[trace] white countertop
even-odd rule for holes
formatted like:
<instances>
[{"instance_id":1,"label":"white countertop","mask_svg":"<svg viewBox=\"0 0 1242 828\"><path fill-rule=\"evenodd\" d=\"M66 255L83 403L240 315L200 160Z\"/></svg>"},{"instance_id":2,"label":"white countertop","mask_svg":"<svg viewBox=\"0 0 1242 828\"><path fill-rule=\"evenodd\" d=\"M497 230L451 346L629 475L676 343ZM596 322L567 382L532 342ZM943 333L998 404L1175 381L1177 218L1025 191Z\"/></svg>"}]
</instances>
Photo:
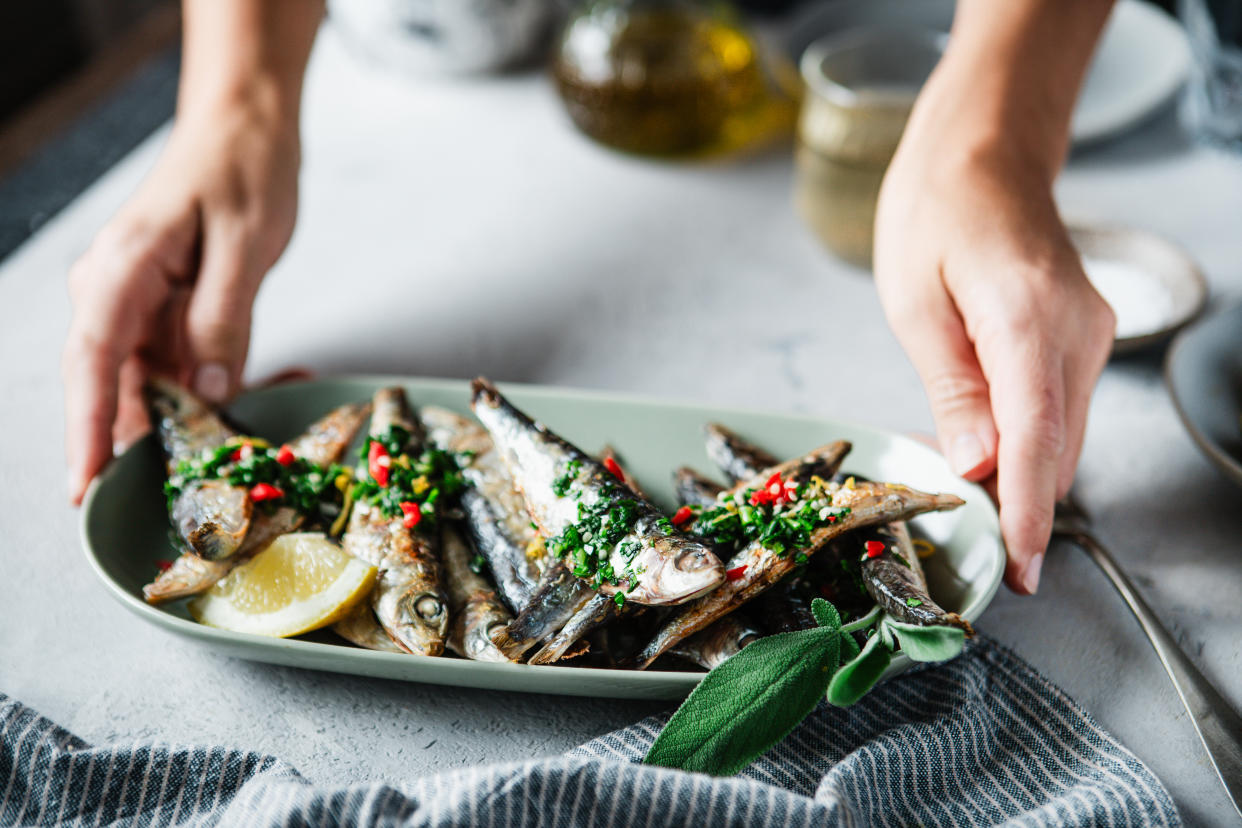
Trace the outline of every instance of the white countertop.
<instances>
[{"instance_id":1,"label":"white countertop","mask_svg":"<svg viewBox=\"0 0 1242 828\"><path fill-rule=\"evenodd\" d=\"M540 74L476 81L407 81L356 62L327 29L316 48L307 89L302 213L294 241L259 296L249 372L257 377L294 364L323 372L380 371L629 390L671 398L828 414L904 431L930 429L930 415L913 371L883 321L869 276L827 256L793 213L788 152L734 164L672 165L617 156L574 132ZM59 351L68 316L64 272L150 167L166 134L153 136L0 267L0 688L90 740L218 741L279 754L318 782L407 777L462 765L551 754L662 708L662 704L524 696L347 677L231 660L153 628L114 603L85 564L77 537L77 515L64 501ZM1177 421L1154 356L1110 365L1095 396L1079 479L1081 494L1101 533L1190 654L1235 704L1242 707L1242 516L1238 494L1202 459ZM1026 658L1090 711L1161 776L1190 824L1231 824L1231 809L1157 660L1123 605L1083 555L1067 550L1050 555L1039 596L1020 599L1003 590L977 626ZM1074 157L1058 188L1065 213L1154 229L1184 244L1205 267L1217 306L1242 297L1242 160L1186 143L1167 114L1135 134Z\"/></svg>"}]
</instances>

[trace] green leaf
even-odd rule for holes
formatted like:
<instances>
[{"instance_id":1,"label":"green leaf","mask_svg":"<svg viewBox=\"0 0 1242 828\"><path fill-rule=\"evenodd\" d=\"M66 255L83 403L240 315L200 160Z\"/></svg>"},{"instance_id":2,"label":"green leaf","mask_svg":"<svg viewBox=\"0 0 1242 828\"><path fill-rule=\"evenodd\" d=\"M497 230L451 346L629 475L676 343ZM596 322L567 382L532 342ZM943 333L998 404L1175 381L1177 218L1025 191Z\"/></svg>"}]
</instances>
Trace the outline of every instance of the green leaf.
<instances>
[{"instance_id":1,"label":"green leaf","mask_svg":"<svg viewBox=\"0 0 1242 828\"><path fill-rule=\"evenodd\" d=\"M811 610L817 624L822 628L839 630L842 624L840 615L834 605L822 598L814 598L811 603Z\"/></svg>"},{"instance_id":2,"label":"green leaf","mask_svg":"<svg viewBox=\"0 0 1242 828\"><path fill-rule=\"evenodd\" d=\"M858 656L860 652L860 647L852 633L841 635L840 658L842 664L849 662Z\"/></svg>"},{"instance_id":3,"label":"green leaf","mask_svg":"<svg viewBox=\"0 0 1242 828\"><path fill-rule=\"evenodd\" d=\"M685 700L655 741L645 758L644 763L718 775L733 775L784 738L822 699L838 663L840 635L836 629L817 628L773 635L757 640L711 671Z\"/></svg>"},{"instance_id":4,"label":"green leaf","mask_svg":"<svg viewBox=\"0 0 1242 828\"><path fill-rule=\"evenodd\" d=\"M914 661L921 662L945 661L956 657L963 649L965 638L964 631L955 627L941 626L922 626L896 621L887 617L882 624L891 629L898 639L902 651Z\"/></svg>"},{"instance_id":5,"label":"green leaf","mask_svg":"<svg viewBox=\"0 0 1242 828\"><path fill-rule=\"evenodd\" d=\"M876 684L891 661L890 651L882 644L882 635L876 634L871 637L858 655L839 669L830 682L827 693L828 700L831 704L842 707L851 705L860 699Z\"/></svg>"}]
</instances>

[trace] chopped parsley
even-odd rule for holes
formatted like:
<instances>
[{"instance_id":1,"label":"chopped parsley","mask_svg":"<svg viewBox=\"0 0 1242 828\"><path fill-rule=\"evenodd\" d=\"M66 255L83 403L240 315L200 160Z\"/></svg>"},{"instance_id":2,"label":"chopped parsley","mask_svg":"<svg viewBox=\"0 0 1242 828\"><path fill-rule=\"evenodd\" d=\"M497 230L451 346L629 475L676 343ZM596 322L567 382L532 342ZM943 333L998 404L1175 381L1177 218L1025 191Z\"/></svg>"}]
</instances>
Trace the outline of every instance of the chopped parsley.
<instances>
[{"instance_id":1,"label":"chopped parsley","mask_svg":"<svg viewBox=\"0 0 1242 828\"><path fill-rule=\"evenodd\" d=\"M911 597L905 599L905 606L913 608L923 605L924 602L920 599Z\"/></svg>"},{"instance_id":2,"label":"chopped parsley","mask_svg":"<svg viewBox=\"0 0 1242 828\"><path fill-rule=\"evenodd\" d=\"M164 484L164 491L170 513L177 498L194 482L208 480L225 480L231 485L250 489L263 484L279 490L281 496L256 503L260 508L272 510L282 506L292 507L309 519L329 522L340 512L343 499L342 488L337 479L350 472L338 464L324 467L295 455L286 447L275 448L258 439L239 438L203 452L197 457L181 461Z\"/></svg>"},{"instance_id":3,"label":"chopped parsley","mask_svg":"<svg viewBox=\"0 0 1242 828\"><path fill-rule=\"evenodd\" d=\"M842 519L850 513L850 508L833 508L831 493L818 478L799 484L782 480L779 474L772 476L763 488L749 488L737 494L722 493L718 505L707 508L691 507L698 510L692 527L696 533L718 544L740 547L756 542L781 557L793 550L804 550L810 546L812 533ZM806 560L805 553L799 552L794 562L801 564Z\"/></svg>"},{"instance_id":4,"label":"chopped parsley","mask_svg":"<svg viewBox=\"0 0 1242 828\"><path fill-rule=\"evenodd\" d=\"M552 491L556 496L561 497L567 495L581 468L581 462L576 459L569 461L564 472L552 482Z\"/></svg>"},{"instance_id":5,"label":"chopped parsley","mask_svg":"<svg viewBox=\"0 0 1242 828\"><path fill-rule=\"evenodd\" d=\"M380 437L367 437L358 454L365 463L372 454L371 444L379 443L388 459L386 485L380 485L370 470L360 469L350 495L356 500L378 508L386 518L403 517L409 508L400 504L418 504L422 521L435 519L441 503L456 498L465 487L457 454L432 447L422 447L415 456L409 452L419 448L411 445L411 432L394 424Z\"/></svg>"}]
</instances>

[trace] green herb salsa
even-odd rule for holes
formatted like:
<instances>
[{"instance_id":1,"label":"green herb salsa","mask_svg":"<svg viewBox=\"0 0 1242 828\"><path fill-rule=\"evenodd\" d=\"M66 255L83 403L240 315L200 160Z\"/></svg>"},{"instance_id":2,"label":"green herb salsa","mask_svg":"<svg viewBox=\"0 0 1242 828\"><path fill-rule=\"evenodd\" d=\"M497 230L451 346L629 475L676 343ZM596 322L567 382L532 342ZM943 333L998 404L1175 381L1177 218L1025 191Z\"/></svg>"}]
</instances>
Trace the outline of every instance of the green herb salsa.
<instances>
[{"instance_id":1,"label":"green herb salsa","mask_svg":"<svg viewBox=\"0 0 1242 828\"><path fill-rule=\"evenodd\" d=\"M552 484L552 492L561 498L574 493L577 501L577 519L568 525L557 535L545 541L549 553L566 561L572 572L598 590L606 582L615 586L628 580L630 592L636 587L641 570L633 568L633 561L643 546L632 535L640 514L640 502L626 495L627 490L609 480L602 481L599 497L592 503L584 503L582 486L576 481L583 465L579 460L571 460ZM619 573L612 562L614 550L619 552L625 564ZM673 527L666 519L656 525L671 533ZM618 606L624 603L623 594L617 593Z\"/></svg>"},{"instance_id":2,"label":"green herb salsa","mask_svg":"<svg viewBox=\"0 0 1242 828\"><path fill-rule=\"evenodd\" d=\"M200 456L180 462L163 486L169 510L187 487L198 481L221 479L232 485L252 489L263 484L278 489L281 495L255 503L261 508L272 510L281 506L291 507L311 519L329 522L341 511L344 487L337 480L344 474L348 480L349 470L337 464L324 467L294 455L288 447L272 448L263 441L251 438L240 438L203 452Z\"/></svg>"},{"instance_id":3,"label":"green herb salsa","mask_svg":"<svg viewBox=\"0 0 1242 828\"><path fill-rule=\"evenodd\" d=\"M781 557L796 549L795 562L801 565L808 560L804 550L810 546L812 533L840 521L850 513L849 507L832 507L832 492L819 477L812 477L809 482L797 483L782 480L779 474L774 474L761 489L752 487L736 493L724 492L718 496L717 505L709 507L690 507L694 519L691 525L694 532L719 545L740 548L756 542Z\"/></svg>"},{"instance_id":4,"label":"green herb salsa","mask_svg":"<svg viewBox=\"0 0 1242 828\"><path fill-rule=\"evenodd\" d=\"M409 514L409 504L418 504L421 521L435 521L438 512L453 501L465 487L459 459L466 456L427 446L411 446L411 432L401 426L393 425L381 437L367 437L358 454L365 464L350 491L352 499L378 508L385 517L394 518ZM378 476L374 457L386 456L389 462L381 467L387 472Z\"/></svg>"}]
</instances>

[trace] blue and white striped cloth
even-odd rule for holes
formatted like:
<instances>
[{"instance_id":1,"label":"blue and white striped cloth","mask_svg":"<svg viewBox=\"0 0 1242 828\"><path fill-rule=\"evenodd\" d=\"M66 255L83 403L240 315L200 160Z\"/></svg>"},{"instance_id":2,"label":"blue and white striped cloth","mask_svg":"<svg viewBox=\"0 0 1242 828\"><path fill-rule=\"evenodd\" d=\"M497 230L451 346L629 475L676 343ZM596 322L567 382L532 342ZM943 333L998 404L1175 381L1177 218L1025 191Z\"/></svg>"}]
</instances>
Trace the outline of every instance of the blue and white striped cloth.
<instances>
[{"instance_id":1,"label":"blue and white striped cloth","mask_svg":"<svg viewBox=\"0 0 1242 828\"><path fill-rule=\"evenodd\" d=\"M93 748L17 702L0 695L0 825L448 826L452 825L821 826L997 825L1032 826L1180 826L1171 798L1154 775L1069 698L1008 651L983 639L952 663L912 673L883 685L848 711L823 705L783 743L735 778L715 778L637 764L665 719L656 717L599 738L559 758L464 769L416 779L328 789L311 784L280 759L243 750L144 743Z\"/></svg>"}]
</instances>

